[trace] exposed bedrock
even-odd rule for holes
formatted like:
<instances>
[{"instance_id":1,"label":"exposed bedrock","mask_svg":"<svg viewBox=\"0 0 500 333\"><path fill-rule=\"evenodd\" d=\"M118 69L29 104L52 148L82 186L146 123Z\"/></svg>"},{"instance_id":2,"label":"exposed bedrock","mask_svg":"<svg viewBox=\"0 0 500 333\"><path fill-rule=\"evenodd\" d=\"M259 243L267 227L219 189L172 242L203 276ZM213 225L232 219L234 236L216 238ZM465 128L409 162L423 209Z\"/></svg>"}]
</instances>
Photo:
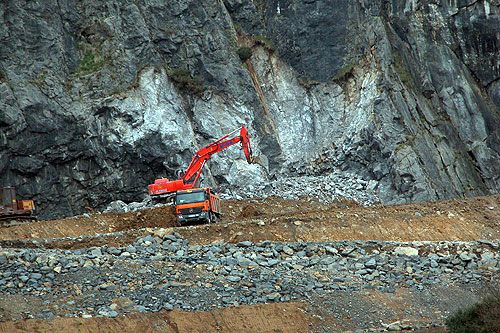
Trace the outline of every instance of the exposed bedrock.
<instances>
[{"instance_id":1,"label":"exposed bedrock","mask_svg":"<svg viewBox=\"0 0 500 333\"><path fill-rule=\"evenodd\" d=\"M17 186L19 197L36 201L41 218L79 214L88 209L101 209L114 200L139 201L147 195L147 185L159 177L175 178L177 170L185 170L195 150L243 125L248 127L255 153L267 156L268 168L246 164L242 152L234 146L214 156L205 168L202 184L220 189L265 183L271 178L342 171L376 182L376 194L388 204L497 193L500 188L500 1L361 1L320 0L130 1L126 0L110 2L61 0L57 2L5 1L0 3L0 185Z\"/></svg>"}]
</instances>

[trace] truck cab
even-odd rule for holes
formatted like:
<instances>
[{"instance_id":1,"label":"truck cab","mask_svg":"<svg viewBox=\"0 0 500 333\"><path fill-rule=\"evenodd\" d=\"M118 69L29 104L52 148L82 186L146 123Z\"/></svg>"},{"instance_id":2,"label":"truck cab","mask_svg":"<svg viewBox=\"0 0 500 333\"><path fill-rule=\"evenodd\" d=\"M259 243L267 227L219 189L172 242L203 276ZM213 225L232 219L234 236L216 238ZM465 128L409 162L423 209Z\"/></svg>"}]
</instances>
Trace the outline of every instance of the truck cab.
<instances>
[{"instance_id":1,"label":"truck cab","mask_svg":"<svg viewBox=\"0 0 500 333\"><path fill-rule=\"evenodd\" d=\"M210 223L216 221L220 214L220 198L208 188L196 188L185 190L177 191L175 197L177 220L181 225L189 222L202 221Z\"/></svg>"}]
</instances>

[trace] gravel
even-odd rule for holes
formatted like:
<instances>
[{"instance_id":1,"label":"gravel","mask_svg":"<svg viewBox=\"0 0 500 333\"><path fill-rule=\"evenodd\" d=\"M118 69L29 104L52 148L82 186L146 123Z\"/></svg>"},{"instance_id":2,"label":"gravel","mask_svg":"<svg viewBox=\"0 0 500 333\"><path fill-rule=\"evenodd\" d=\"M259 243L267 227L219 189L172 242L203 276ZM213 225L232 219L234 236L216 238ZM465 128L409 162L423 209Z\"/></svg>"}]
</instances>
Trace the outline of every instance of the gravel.
<instances>
[{"instance_id":1,"label":"gravel","mask_svg":"<svg viewBox=\"0 0 500 333\"><path fill-rule=\"evenodd\" d=\"M433 286L450 286L458 283L472 285L498 279L500 267L500 252L498 242L392 242L370 241L302 242L291 243L266 241L259 243L247 241L233 244L220 241L205 245L191 245L176 232L162 237L148 236L139 238L131 245L117 248L106 246L75 250L23 249L3 249L0 253L0 292L4 295L33 295L41 300L49 311L35 313L25 312L26 318L44 318L56 316L91 316L114 317L134 311L156 311L178 309L193 311L239 305L307 299L316 295L346 291L355 293L367 289L374 289L384 292L392 292L397 288L406 288L417 292L424 291ZM126 306L118 306L112 300L127 297L131 302Z\"/></svg>"}]
</instances>

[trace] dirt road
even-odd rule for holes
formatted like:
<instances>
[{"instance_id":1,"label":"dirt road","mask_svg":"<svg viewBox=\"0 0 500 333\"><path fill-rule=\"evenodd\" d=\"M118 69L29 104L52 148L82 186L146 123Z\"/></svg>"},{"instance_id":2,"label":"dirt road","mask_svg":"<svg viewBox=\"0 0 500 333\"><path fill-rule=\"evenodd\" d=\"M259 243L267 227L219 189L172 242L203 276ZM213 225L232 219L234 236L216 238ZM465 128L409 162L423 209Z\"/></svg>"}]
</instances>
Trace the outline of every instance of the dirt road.
<instances>
[{"instance_id":1,"label":"dirt road","mask_svg":"<svg viewBox=\"0 0 500 333\"><path fill-rule=\"evenodd\" d=\"M164 207L120 214L115 213L93 214L87 217L70 218L48 221L43 221L0 229L0 240L63 238L134 231L133 238L137 237L137 230L149 228L139 233L149 233L156 228L173 228L193 244L205 244L220 240L233 243L247 240L257 242L265 240L278 241L323 241L346 240L413 241L471 241L481 239L500 239L500 195L494 195L469 199L456 199L444 201L388 206L383 205L363 207L353 202L338 202L327 204L305 199L299 200L287 200L275 198L223 201L222 208L225 215L219 223L208 225L197 225L178 227L175 218L175 213L172 207ZM114 244L127 244L131 239L126 235L109 237L108 241ZM91 239L77 246L87 247L96 245ZM103 239L94 241L103 243Z\"/></svg>"}]
</instances>

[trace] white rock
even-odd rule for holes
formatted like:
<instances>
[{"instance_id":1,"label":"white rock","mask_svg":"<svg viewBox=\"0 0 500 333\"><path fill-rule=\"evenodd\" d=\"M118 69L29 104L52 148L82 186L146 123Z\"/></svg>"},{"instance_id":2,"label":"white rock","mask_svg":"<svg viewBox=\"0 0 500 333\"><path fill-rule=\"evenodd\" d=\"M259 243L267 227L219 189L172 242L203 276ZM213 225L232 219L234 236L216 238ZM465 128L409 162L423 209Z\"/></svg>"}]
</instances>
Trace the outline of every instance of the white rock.
<instances>
[{"instance_id":1,"label":"white rock","mask_svg":"<svg viewBox=\"0 0 500 333\"><path fill-rule=\"evenodd\" d=\"M387 330L390 331L401 331L402 329L400 321L397 321L387 325Z\"/></svg>"},{"instance_id":2,"label":"white rock","mask_svg":"<svg viewBox=\"0 0 500 333\"><path fill-rule=\"evenodd\" d=\"M128 212L128 208L127 204L120 200L116 200L116 201L111 202L108 206L104 211L106 213L111 213L109 212L115 213Z\"/></svg>"},{"instance_id":3,"label":"white rock","mask_svg":"<svg viewBox=\"0 0 500 333\"><path fill-rule=\"evenodd\" d=\"M414 256L418 256L419 254L419 250L412 247L404 247L400 246L402 247L396 247L398 248L394 249L394 253L398 255Z\"/></svg>"},{"instance_id":4,"label":"white rock","mask_svg":"<svg viewBox=\"0 0 500 333\"><path fill-rule=\"evenodd\" d=\"M84 264L83 267L93 267L94 265L94 264L91 260L87 260Z\"/></svg>"}]
</instances>

